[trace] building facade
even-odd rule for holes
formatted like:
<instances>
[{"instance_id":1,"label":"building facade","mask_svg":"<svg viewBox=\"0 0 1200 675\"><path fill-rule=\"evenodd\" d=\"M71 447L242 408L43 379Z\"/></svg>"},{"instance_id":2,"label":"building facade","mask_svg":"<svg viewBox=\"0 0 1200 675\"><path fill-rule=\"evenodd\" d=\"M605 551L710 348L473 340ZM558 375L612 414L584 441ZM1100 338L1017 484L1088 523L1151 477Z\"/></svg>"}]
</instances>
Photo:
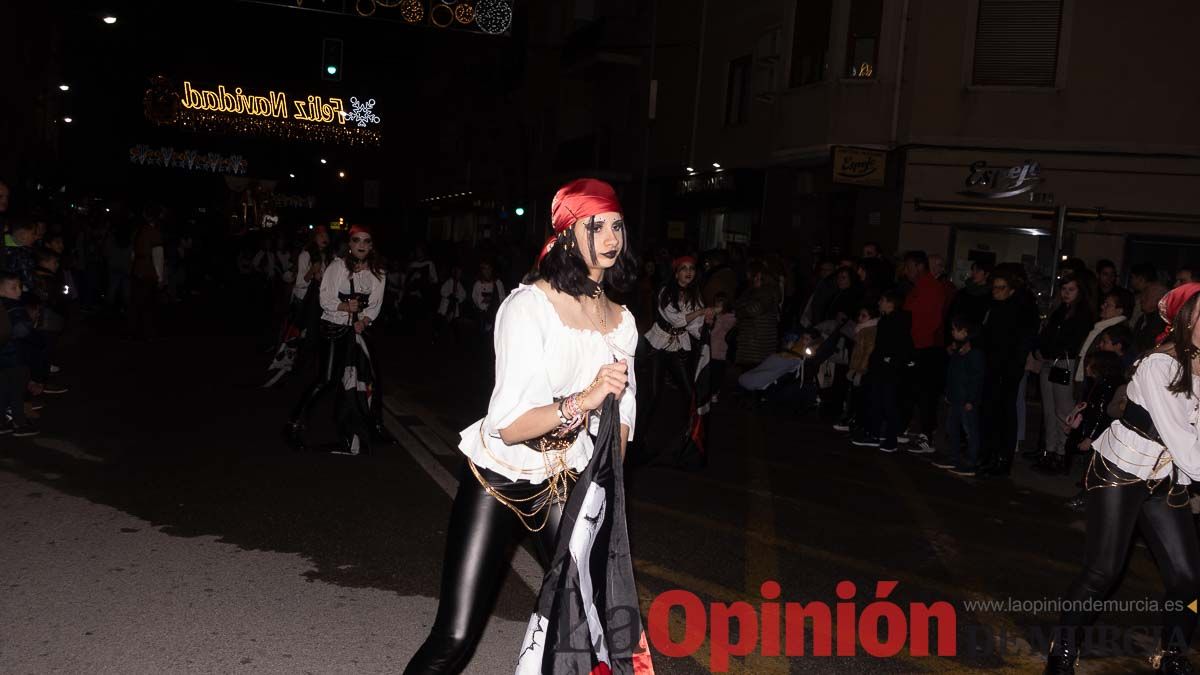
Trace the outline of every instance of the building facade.
<instances>
[{"instance_id":1,"label":"building facade","mask_svg":"<svg viewBox=\"0 0 1200 675\"><path fill-rule=\"evenodd\" d=\"M1150 259L1167 269L1189 260L1200 207L1200 134L1191 122L1200 112L1198 91L1171 72L1187 59L1188 27L1200 19L1200 7L1096 0L1083 8L1078 0L747 0L738 3L700 2L707 14L693 168L699 171L751 172L761 177L760 203L716 205L700 218L748 221L754 245L802 256L817 249L855 251L864 241L879 241L890 251L919 248L952 256L961 272L972 258L1025 262L1030 271L1049 278L1062 254L1117 261L1118 265Z\"/></svg>"}]
</instances>

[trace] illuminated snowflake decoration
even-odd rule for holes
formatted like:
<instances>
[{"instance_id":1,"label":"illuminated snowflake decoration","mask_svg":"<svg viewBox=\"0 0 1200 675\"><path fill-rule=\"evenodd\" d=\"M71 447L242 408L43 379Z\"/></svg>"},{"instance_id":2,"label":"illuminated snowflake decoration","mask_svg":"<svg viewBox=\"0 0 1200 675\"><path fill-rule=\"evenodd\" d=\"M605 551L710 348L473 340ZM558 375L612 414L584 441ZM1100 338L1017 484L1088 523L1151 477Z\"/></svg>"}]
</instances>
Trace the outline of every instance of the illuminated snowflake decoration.
<instances>
[{"instance_id":1,"label":"illuminated snowflake decoration","mask_svg":"<svg viewBox=\"0 0 1200 675\"><path fill-rule=\"evenodd\" d=\"M480 30L487 34L499 35L509 30L513 17L513 9L508 0L480 0L474 6L475 21Z\"/></svg>"},{"instance_id":2,"label":"illuminated snowflake decoration","mask_svg":"<svg viewBox=\"0 0 1200 675\"><path fill-rule=\"evenodd\" d=\"M357 123L357 127L365 127L369 124L379 124L380 118L373 113L373 108L376 102L373 98L365 102L360 102L357 98L352 96L350 100L352 105L352 111L344 113L346 120Z\"/></svg>"}]
</instances>

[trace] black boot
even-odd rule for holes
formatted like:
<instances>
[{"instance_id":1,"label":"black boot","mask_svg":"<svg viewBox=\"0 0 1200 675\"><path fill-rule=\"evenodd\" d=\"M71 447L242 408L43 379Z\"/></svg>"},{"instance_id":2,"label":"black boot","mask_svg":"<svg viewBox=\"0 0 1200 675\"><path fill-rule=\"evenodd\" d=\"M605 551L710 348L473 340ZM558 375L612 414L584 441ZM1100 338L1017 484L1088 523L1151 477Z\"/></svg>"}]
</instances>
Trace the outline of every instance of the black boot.
<instances>
[{"instance_id":1,"label":"black boot","mask_svg":"<svg viewBox=\"0 0 1200 675\"><path fill-rule=\"evenodd\" d=\"M296 452L301 452L307 449L304 442L304 434L305 428L302 422L290 422L285 425L283 433L285 442Z\"/></svg>"},{"instance_id":2,"label":"black boot","mask_svg":"<svg viewBox=\"0 0 1200 675\"><path fill-rule=\"evenodd\" d=\"M1152 663L1158 661L1155 672L1158 675L1192 675L1194 671L1183 650L1176 648L1163 650L1157 657L1152 659Z\"/></svg>"},{"instance_id":3,"label":"black boot","mask_svg":"<svg viewBox=\"0 0 1200 675\"><path fill-rule=\"evenodd\" d=\"M1068 647L1060 642L1051 644L1051 648L1043 675L1075 675L1075 666L1078 660L1078 648Z\"/></svg>"},{"instance_id":4,"label":"black boot","mask_svg":"<svg viewBox=\"0 0 1200 675\"><path fill-rule=\"evenodd\" d=\"M1054 475L1059 475L1063 473L1064 460L1062 455L1048 453L1038 463L1033 466L1034 470L1040 473Z\"/></svg>"}]
</instances>

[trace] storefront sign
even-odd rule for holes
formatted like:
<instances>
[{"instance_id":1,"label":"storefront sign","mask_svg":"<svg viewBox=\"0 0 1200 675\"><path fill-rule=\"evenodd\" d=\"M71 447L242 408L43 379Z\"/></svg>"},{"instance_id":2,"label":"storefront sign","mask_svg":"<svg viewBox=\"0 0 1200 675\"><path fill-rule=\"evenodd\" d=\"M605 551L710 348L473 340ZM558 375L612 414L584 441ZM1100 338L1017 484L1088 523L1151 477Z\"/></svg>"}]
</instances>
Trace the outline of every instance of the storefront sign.
<instances>
[{"instance_id":1,"label":"storefront sign","mask_svg":"<svg viewBox=\"0 0 1200 675\"><path fill-rule=\"evenodd\" d=\"M1004 199L1033 193L1034 189L1043 182L1038 162L1028 160L1021 165L1009 167L993 167L988 165L986 161L981 160L970 165L968 177L965 182L966 189L959 193L967 196L991 199Z\"/></svg>"},{"instance_id":2,"label":"storefront sign","mask_svg":"<svg viewBox=\"0 0 1200 675\"><path fill-rule=\"evenodd\" d=\"M886 174L886 163L887 153L883 151L840 146L835 146L833 150L833 182L838 183L875 186L884 186Z\"/></svg>"}]
</instances>

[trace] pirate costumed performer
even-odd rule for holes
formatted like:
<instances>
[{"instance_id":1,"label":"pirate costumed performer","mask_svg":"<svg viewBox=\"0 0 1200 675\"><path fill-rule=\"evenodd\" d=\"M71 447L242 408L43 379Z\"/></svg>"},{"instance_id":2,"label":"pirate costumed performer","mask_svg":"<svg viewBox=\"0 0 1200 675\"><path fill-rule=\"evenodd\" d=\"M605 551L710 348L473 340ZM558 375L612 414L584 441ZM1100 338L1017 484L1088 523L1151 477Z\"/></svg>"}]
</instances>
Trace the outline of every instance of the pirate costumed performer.
<instances>
[{"instance_id":1,"label":"pirate costumed performer","mask_svg":"<svg viewBox=\"0 0 1200 675\"><path fill-rule=\"evenodd\" d=\"M1177 675L1193 672L1186 655L1198 620L1195 610L1188 607L1200 594L1200 544L1189 504L1188 485L1200 478L1200 435L1196 426L1200 419L1200 325L1200 283L1189 283L1171 290L1159 303L1159 312L1167 326L1154 349L1139 361L1127 390L1125 412L1095 441L1092 461L1084 476L1088 491L1085 567L1064 598L1080 607L1064 613L1044 671L1052 675L1074 674L1083 630L1096 619L1096 611L1086 611L1108 596L1123 569L1135 531L1140 530L1163 576L1166 593L1160 649L1151 660L1158 674Z\"/></svg>"},{"instance_id":2,"label":"pirate costumed performer","mask_svg":"<svg viewBox=\"0 0 1200 675\"><path fill-rule=\"evenodd\" d=\"M386 277L374 250L371 232L362 226L352 226L347 252L341 257L335 258L324 271L319 289L319 300L322 313L320 324L321 333L319 371L316 379L305 392L293 411L285 431L288 441L297 449L304 449L304 431L313 408L326 392L337 386L336 418L340 441L335 452L357 454L365 450L372 437L380 438L378 408L373 404L378 393L374 389L374 370L365 335L378 316L384 294Z\"/></svg>"},{"instance_id":3,"label":"pirate costumed performer","mask_svg":"<svg viewBox=\"0 0 1200 675\"><path fill-rule=\"evenodd\" d=\"M621 460L635 421L634 353L639 335L630 311L609 301L604 291L628 289L635 269L621 207L612 187L595 179L579 179L558 190L550 207L554 234L546 243L535 269L504 301L497 312L494 339L496 356L495 385L485 417L463 431L459 447L465 457L448 529L439 608L431 633L406 667L406 675L460 673L480 636L501 585L509 547L524 528L534 534L537 554L548 570L521 651L513 650L518 673L635 673L650 672L628 546Z\"/></svg>"},{"instance_id":4,"label":"pirate costumed performer","mask_svg":"<svg viewBox=\"0 0 1200 675\"><path fill-rule=\"evenodd\" d=\"M672 264L674 277L659 291L654 324L644 335L652 350L650 394L643 398L647 407L643 420L650 423L659 403L665 378L669 376L682 391L688 407L687 425L681 434L674 420L666 420L672 441L662 448L660 456L643 458L647 463L666 464L682 468L700 468L706 464L703 417L708 412L711 395L709 379L709 339L712 321L718 308L706 308L701 298L695 257L685 255L675 259Z\"/></svg>"}]
</instances>

